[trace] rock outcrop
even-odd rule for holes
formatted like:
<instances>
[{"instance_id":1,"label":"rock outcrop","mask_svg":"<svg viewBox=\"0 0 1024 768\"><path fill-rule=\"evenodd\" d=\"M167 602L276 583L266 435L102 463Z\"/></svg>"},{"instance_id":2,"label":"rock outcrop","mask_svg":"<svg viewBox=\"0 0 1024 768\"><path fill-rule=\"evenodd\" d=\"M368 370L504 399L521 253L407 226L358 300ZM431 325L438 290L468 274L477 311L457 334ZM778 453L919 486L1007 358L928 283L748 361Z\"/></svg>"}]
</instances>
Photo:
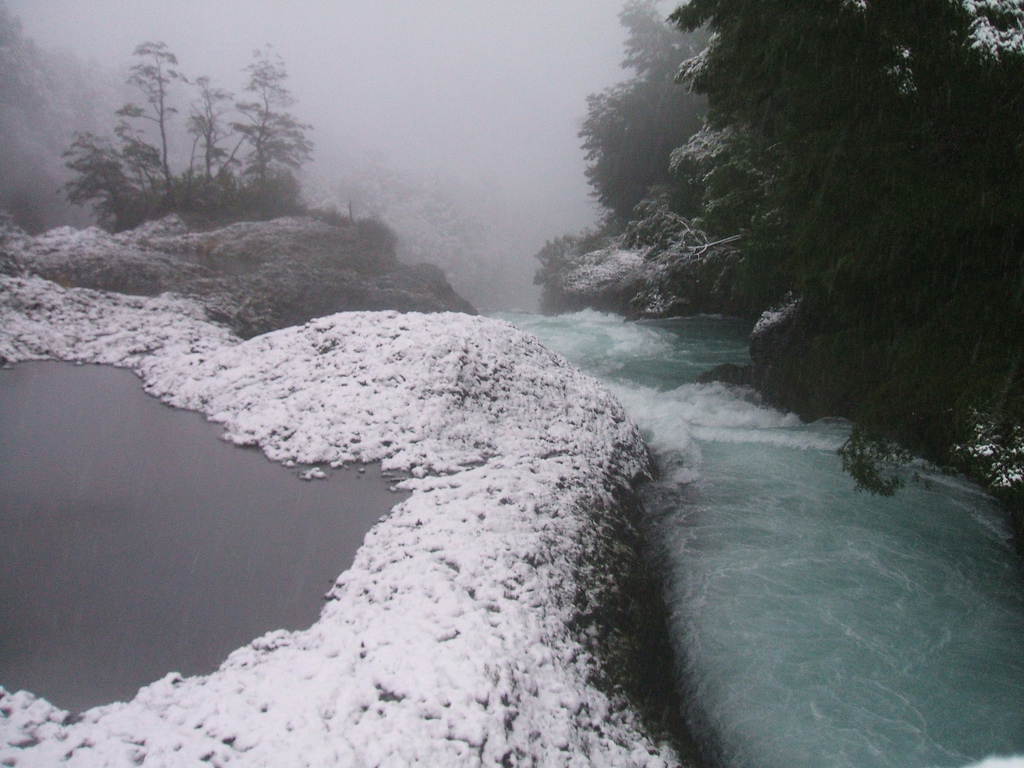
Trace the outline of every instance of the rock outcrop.
<instances>
[{"instance_id":1,"label":"rock outcrop","mask_svg":"<svg viewBox=\"0 0 1024 768\"><path fill-rule=\"evenodd\" d=\"M378 221L360 221L338 225L307 217L288 217L265 222L242 222L206 232L190 231L181 219L173 215L114 236L95 227L84 230L62 227L32 238L5 223L0 229L0 271L7 274L31 273L63 285L151 296L170 291L202 301L211 319L223 322L244 338L307 321L312 318L349 310L454 311L476 314L475 309L452 289L441 270L429 264L405 265L396 260L393 235Z\"/></svg>"},{"instance_id":2,"label":"rock outcrop","mask_svg":"<svg viewBox=\"0 0 1024 768\"><path fill-rule=\"evenodd\" d=\"M13 361L50 358L131 367L145 380L147 391L172 406L196 410L222 425L234 444L259 446L275 462L338 467L357 461L381 461L384 469L408 475L401 486L412 493L368 533L353 565L332 586L318 621L306 630L271 632L232 653L212 675L184 678L174 672L142 689L132 701L105 705L74 716L27 692L0 691L0 765L91 768L139 765L321 766L326 765L560 766L597 765L670 768L684 763L659 732L680 707L652 695L673 685L665 657L664 608L640 552L634 482L649 472L650 458L640 432L608 389L505 321L457 314L341 313L244 341L207 319L197 302L171 295L149 298L60 286L37 277L0 277L0 353Z\"/></svg>"},{"instance_id":3,"label":"rock outcrop","mask_svg":"<svg viewBox=\"0 0 1024 768\"><path fill-rule=\"evenodd\" d=\"M672 212L664 202L652 200L637 206L636 217L623 233L595 249L585 247L586 240L567 238L551 243L537 255L542 265L534 281L543 287L542 308L546 313L553 314L591 309L619 314L629 318L664 318L706 313L744 314L745 308L736 291L736 271L740 253L730 245L735 238L714 242L684 218Z\"/></svg>"},{"instance_id":4,"label":"rock outcrop","mask_svg":"<svg viewBox=\"0 0 1024 768\"><path fill-rule=\"evenodd\" d=\"M750 334L750 354L752 362L750 374L750 384L760 392L767 403L799 413L805 409L787 386L789 370L787 366L793 358L800 358L799 351L794 351L799 341L796 328L801 302L799 298L788 296L781 304L764 311Z\"/></svg>"}]
</instances>

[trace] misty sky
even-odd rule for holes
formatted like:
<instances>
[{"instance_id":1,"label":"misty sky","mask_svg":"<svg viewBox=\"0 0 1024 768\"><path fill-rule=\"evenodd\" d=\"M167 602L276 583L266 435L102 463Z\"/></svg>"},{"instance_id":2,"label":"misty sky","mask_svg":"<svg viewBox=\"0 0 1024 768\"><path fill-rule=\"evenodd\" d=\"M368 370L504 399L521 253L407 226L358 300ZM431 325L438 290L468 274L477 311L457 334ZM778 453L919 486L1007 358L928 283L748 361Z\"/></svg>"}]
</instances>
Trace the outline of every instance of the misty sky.
<instances>
[{"instance_id":1,"label":"misty sky","mask_svg":"<svg viewBox=\"0 0 1024 768\"><path fill-rule=\"evenodd\" d=\"M67 49L86 60L126 68L135 45L144 40L164 40L177 55L184 72L191 76L207 74L237 93L253 49L271 42L286 62L299 118L315 125L316 156L322 167L337 167L368 152L384 153L387 163L403 169L441 173L497 187L523 217L523 226L545 239L592 223L596 211L583 176L584 162L577 135L585 110L585 96L624 78L620 64L624 34L617 17L623 0L220 0L6 0L10 11L22 20L26 34L43 47Z\"/></svg>"}]
</instances>

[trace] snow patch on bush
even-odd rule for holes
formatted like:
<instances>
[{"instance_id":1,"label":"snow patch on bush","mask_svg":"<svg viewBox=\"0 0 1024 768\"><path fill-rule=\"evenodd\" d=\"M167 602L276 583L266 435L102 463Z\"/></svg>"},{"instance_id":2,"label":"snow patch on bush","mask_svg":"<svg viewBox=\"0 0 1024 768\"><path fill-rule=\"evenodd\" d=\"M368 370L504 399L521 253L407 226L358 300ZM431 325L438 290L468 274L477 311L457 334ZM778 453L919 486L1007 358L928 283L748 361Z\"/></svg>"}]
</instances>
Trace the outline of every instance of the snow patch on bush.
<instances>
[{"instance_id":1,"label":"snow patch on bush","mask_svg":"<svg viewBox=\"0 0 1024 768\"><path fill-rule=\"evenodd\" d=\"M693 227L690 221L672 211L665 200L653 197L640 202L634 210L634 217L622 234L607 241L603 247L583 252L579 241L568 240L550 244L537 255L543 265L535 280L544 286L544 305L547 310L572 311L589 308L648 318L670 317L701 312L718 312L731 309L733 289L732 272L739 255L731 245L737 237L712 242L703 231Z\"/></svg>"},{"instance_id":2,"label":"snow patch on bush","mask_svg":"<svg viewBox=\"0 0 1024 768\"><path fill-rule=\"evenodd\" d=\"M1020 0L959 0L960 4L973 18L970 28L971 44L972 49L983 54L997 58L1004 54L1019 55L1024 54L1024 2Z\"/></svg>"},{"instance_id":3,"label":"snow patch on bush","mask_svg":"<svg viewBox=\"0 0 1024 768\"><path fill-rule=\"evenodd\" d=\"M1019 489L1024 483L1024 428L1019 424L1002 424L975 412L975 423L971 437L967 442L953 447L953 454L963 461L983 479L990 489L1000 491Z\"/></svg>"},{"instance_id":4,"label":"snow patch on bush","mask_svg":"<svg viewBox=\"0 0 1024 768\"><path fill-rule=\"evenodd\" d=\"M583 295L595 295L607 290L616 290L642 280L649 270L642 253L613 246L608 248L576 255L570 259L563 286L566 291Z\"/></svg>"}]
</instances>

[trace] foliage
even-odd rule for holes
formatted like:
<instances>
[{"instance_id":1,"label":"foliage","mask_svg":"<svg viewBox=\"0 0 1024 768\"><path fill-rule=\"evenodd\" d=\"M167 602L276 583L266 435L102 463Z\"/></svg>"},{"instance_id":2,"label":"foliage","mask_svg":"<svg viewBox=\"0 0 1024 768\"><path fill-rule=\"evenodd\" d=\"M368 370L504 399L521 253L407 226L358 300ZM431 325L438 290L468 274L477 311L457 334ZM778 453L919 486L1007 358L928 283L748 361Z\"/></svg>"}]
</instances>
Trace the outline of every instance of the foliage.
<instances>
[{"instance_id":1,"label":"foliage","mask_svg":"<svg viewBox=\"0 0 1024 768\"><path fill-rule=\"evenodd\" d=\"M130 74L127 81L141 92L149 106L149 111L132 103L126 103L116 113L126 120L121 123L123 133L129 134L129 139L142 154L151 155L150 147L143 142L137 131L130 129L127 121L139 119L151 122L156 125L160 138L159 159L165 193L171 189L172 177L169 164L167 132L168 120L178 111L169 102L171 85L177 81L185 81L184 77L176 68L178 60L163 42L145 42L137 46L133 54L141 60L130 68Z\"/></svg>"},{"instance_id":2,"label":"foliage","mask_svg":"<svg viewBox=\"0 0 1024 768\"><path fill-rule=\"evenodd\" d=\"M684 217L674 212L664 199L649 198L640 202L633 211L631 219L625 228L620 239L623 248L663 251L678 247L682 242L688 246L695 232L689 221Z\"/></svg>"},{"instance_id":3,"label":"foliage","mask_svg":"<svg viewBox=\"0 0 1024 768\"><path fill-rule=\"evenodd\" d=\"M66 185L68 200L74 204L94 203L102 225L111 229L124 229L132 227L160 213L162 201L151 183L159 171L159 157L154 148L127 135L123 124L118 126L119 148L113 145L110 139L99 137L91 133L77 134L71 148L65 153L68 168L78 175Z\"/></svg>"},{"instance_id":4,"label":"foliage","mask_svg":"<svg viewBox=\"0 0 1024 768\"><path fill-rule=\"evenodd\" d=\"M1007 420L998 421L975 411L973 415L975 423L968 442L954 447L954 454L966 468L985 479L991 487L1006 490L1024 487L1024 424Z\"/></svg>"},{"instance_id":5,"label":"foliage","mask_svg":"<svg viewBox=\"0 0 1024 768\"><path fill-rule=\"evenodd\" d=\"M65 154L67 167L76 174L65 186L69 201L79 205L93 204L102 225L115 231L131 228L145 221L175 212L207 224L244 219L265 219L302 211L301 192L293 172L311 157L312 144L305 136L311 126L298 121L287 110L294 102L284 83L287 76L281 57L272 57L270 49L254 52L254 61L245 70L249 76L245 89L255 99L233 103L240 120L228 122L231 93L215 86L207 76L195 78L198 96L191 104L186 130L194 138L188 168L175 174L169 147L170 120L179 111L173 104L171 85L189 83L177 69L177 59L163 42L144 42L134 50L138 62L132 66L128 80L143 95L146 108L129 102L119 109L113 137L101 137L89 132L77 134ZM150 133L155 132L158 143L151 142Z\"/></svg>"},{"instance_id":6,"label":"foliage","mask_svg":"<svg viewBox=\"0 0 1024 768\"><path fill-rule=\"evenodd\" d=\"M534 281L543 286L541 305L544 312L574 311L585 308L616 312L633 317L668 317L704 312L736 313L738 309L732 289L737 258L730 238L715 242L673 210L666 198L652 197L644 200L633 211L632 218L621 234L613 237L592 233L550 241L536 256L542 263Z\"/></svg>"},{"instance_id":7,"label":"foliage","mask_svg":"<svg viewBox=\"0 0 1024 768\"><path fill-rule=\"evenodd\" d=\"M634 314L649 317L665 317L704 313L743 314L743 307L736 294L736 271L739 264L738 252L734 246L738 236L713 239L689 220L674 211L668 199L653 197L644 200L634 209L633 216L618 240L621 247L640 251L647 267L645 279L629 303Z\"/></svg>"},{"instance_id":8,"label":"foliage","mask_svg":"<svg viewBox=\"0 0 1024 768\"><path fill-rule=\"evenodd\" d=\"M607 209L614 224L623 225L629 218L633 209L648 193L653 186L670 183L669 162L670 153L700 127L704 113L703 100L674 83L679 64L694 53L700 36L684 36L667 24L658 9L657 0L629 0L620 14L620 21L628 30L622 67L634 71L631 79L588 97L588 114L580 133L588 164L586 175L600 204Z\"/></svg>"},{"instance_id":9,"label":"foliage","mask_svg":"<svg viewBox=\"0 0 1024 768\"><path fill-rule=\"evenodd\" d=\"M938 461L950 461L950 446L962 437L972 407L986 414L1008 400L1019 402L1024 391L1020 362L1024 349L1024 148L1024 31L1010 4L915 0L901 2L692 0L669 17L683 30L710 29L709 49L683 66L682 76L709 99L708 127L673 157L673 165L702 224L717 234L743 233L741 284L752 309L761 309L791 290L803 297L799 327L807 342L796 346L789 370L823 392L836 392L832 410L843 410L867 428L894 435L910 448Z\"/></svg>"},{"instance_id":10,"label":"foliage","mask_svg":"<svg viewBox=\"0 0 1024 768\"><path fill-rule=\"evenodd\" d=\"M594 195L607 212L601 230L551 240L535 257L542 263L533 282L544 287L540 303L546 313L591 307L631 315L664 315L692 311L696 260L690 258L690 240L704 237L678 211L678 186L668 166L673 150L701 127L705 109L703 100L674 82L680 65L703 44L703 34L682 35L665 21L657 0L628 0L618 18L628 31L622 68L633 71L632 78L587 98L588 114L580 133L588 164L586 173ZM701 290L716 280L708 274L700 276Z\"/></svg>"},{"instance_id":11,"label":"foliage","mask_svg":"<svg viewBox=\"0 0 1024 768\"><path fill-rule=\"evenodd\" d=\"M71 219L85 222L58 192L67 175L59 156L72 138L72 125L80 129L94 128L95 116L105 100L101 90L105 84L102 72L87 72L72 57L40 49L24 34L19 20L10 14L4 2L0 0L0 210L7 210L19 226L34 234Z\"/></svg>"},{"instance_id":12,"label":"foliage","mask_svg":"<svg viewBox=\"0 0 1024 768\"><path fill-rule=\"evenodd\" d=\"M271 56L270 46L262 51L254 51L254 61L245 69L249 76L245 90L254 96L253 101L238 101L235 107L243 117L241 121L232 123L232 127L251 148L244 166L244 174L262 184L273 178L298 168L311 157L312 144L304 135L312 126L300 122L285 110L295 103L284 83L287 75L280 56Z\"/></svg>"},{"instance_id":13,"label":"foliage","mask_svg":"<svg viewBox=\"0 0 1024 768\"><path fill-rule=\"evenodd\" d=\"M200 76L193 81L200 92L198 99L191 105L191 112L188 121L188 132L194 137L193 150L193 159L197 148L201 150L203 179L210 181L229 169L235 158L220 145L233 135L224 124L224 118L228 111L232 96L226 89L214 87L209 76Z\"/></svg>"},{"instance_id":14,"label":"foliage","mask_svg":"<svg viewBox=\"0 0 1024 768\"><path fill-rule=\"evenodd\" d=\"M588 230L576 235L563 235L547 241L544 246L535 256L541 265L535 274L534 284L546 287L541 299L541 307L543 312L555 312L560 310L547 294L549 287L563 284L564 273L575 257L598 249L609 244L610 239L598 232Z\"/></svg>"},{"instance_id":15,"label":"foliage","mask_svg":"<svg viewBox=\"0 0 1024 768\"><path fill-rule=\"evenodd\" d=\"M861 428L854 428L852 434L839 450L843 470L851 474L856 482L856 490L866 490L872 493L884 496L892 496L906 484L898 475L890 474L887 478L883 472L887 469L893 469L910 461L912 457L896 443L881 436L868 432Z\"/></svg>"}]
</instances>

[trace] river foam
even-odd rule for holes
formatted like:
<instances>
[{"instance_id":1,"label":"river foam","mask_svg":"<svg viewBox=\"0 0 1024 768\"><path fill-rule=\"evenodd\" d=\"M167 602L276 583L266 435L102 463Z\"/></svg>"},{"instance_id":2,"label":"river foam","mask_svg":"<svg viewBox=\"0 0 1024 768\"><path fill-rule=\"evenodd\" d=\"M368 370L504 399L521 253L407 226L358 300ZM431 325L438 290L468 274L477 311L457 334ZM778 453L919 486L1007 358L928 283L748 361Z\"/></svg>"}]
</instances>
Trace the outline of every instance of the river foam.
<instances>
[{"instance_id":1,"label":"river foam","mask_svg":"<svg viewBox=\"0 0 1024 768\"><path fill-rule=\"evenodd\" d=\"M744 325L717 318L631 323L608 315L586 312L558 317L506 316L578 365L604 378L641 427L662 473L646 494L651 551L667 579L680 679L694 730L703 734L705 751L714 762L730 766L832 766L901 768L966 765L991 755L1024 753L1024 582L1004 512L975 486L916 467L921 478L891 500L856 492L834 452L850 433L844 421L806 423L761 405L751 390L694 383L697 374L722 362L748 362Z\"/></svg>"}]
</instances>

